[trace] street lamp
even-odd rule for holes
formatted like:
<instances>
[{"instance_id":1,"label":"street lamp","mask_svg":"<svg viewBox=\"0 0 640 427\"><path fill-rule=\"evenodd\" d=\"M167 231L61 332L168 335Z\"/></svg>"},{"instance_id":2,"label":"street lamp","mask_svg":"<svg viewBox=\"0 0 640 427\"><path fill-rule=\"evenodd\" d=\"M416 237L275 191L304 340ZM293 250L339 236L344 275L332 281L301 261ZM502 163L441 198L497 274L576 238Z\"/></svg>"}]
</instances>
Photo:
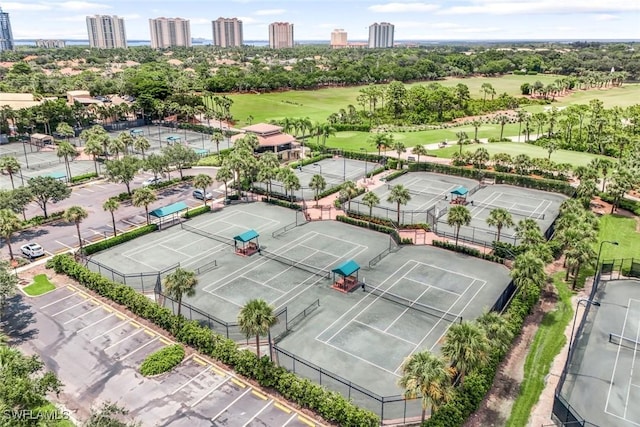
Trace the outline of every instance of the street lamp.
<instances>
[{"instance_id":1,"label":"street lamp","mask_svg":"<svg viewBox=\"0 0 640 427\"><path fill-rule=\"evenodd\" d=\"M579 299L576 305L576 309L574 315L571 334L570 336L569 349L567 357L566 365L568 365L570 360L573 353L572 349L572 345L574 340L574 334L577 317L579 307L581 303L585 302L585 310L588 305L593 305L598 307L601 305L599 302L587 299Z\"/></svg>"},{"instance_id":2,"label":"street lamp","mask_svg":"<svg viewBox=\"0 0 640 427\"><path fill-rule=\"evenodd\" d=\"M367 161L367 156L366 149L362 147L361 146L360 151L364 152L365 164L365 182L366 182L368 170L367 169L368 164Z\"/></svg>"},{"instance_id":3,"label":"street lamp","mask_svg":"<svg viewBox=\"0 0 640 427\"><path fill-rule=\"evenodd\" d=\"M320 175L322 175L322 165L317 163L313 163L313 167L318 167L320 170Z\"/></svg>"},{"instance_id":4,"label":"street lamp","mask_svg":"<svg viewBox=\"0 0 640 427\"><path fill-rule=\"evenodd\" d=\"M597 256L597 262L595 278L597 280L599 276L600 268L600 259L602 248L605 243L608 243L617 246L620 244L616 241L603 240L600 244L599 249Z\"/></svg>"}]
</instances>

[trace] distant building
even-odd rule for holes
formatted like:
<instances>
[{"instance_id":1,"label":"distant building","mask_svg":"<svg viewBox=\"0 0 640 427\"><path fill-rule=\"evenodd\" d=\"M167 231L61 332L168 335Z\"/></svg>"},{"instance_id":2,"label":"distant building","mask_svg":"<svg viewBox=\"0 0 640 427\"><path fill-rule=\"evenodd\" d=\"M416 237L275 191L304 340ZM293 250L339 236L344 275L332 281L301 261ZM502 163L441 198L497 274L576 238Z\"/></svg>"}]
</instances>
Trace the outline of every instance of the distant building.
<instances>
[{"instance_id":1,"label":"distant building","mask_svg":"<svg viewBox=\"0 0 640 427\"><path fill-rule=\"evenodd\" d=\"M394 46L394 25L387 23L383 22L379 24L375 23L369 27L369 48L389 48Z\"/></svg>"},{"instance_id":2,"label":"distant building","mask_svg":"<svg viewBox=\"0 0 640 427\"><path fill-rule=\"evenodd\" d=\"M190 27L190 21L180 18L163 18L149 19L151 42L151 47L155 49L175 47L190 47L192 42Z\"/></svg>"},{"instance_id":3,"label":"distant building","mask_svg":"<svg viewBox=\"0 0 640 427\"><path fill-rule=\"evenodd\" d=\"M289 23L283 22L274 22L269 25L269 44L270 48L275 49L288 48L292 48L294 44L294 25Z\"/></svg>"},{"instance_id":4,"label":"distant building","mask_svg":"<svg viewBox=\"0 0 640 427\"><path fill-rule=\"evenodd\" d=\"M342 29L335 29L331 34L331 40L330 44L331 48L343 48L347 47L348 42L347 41L347 32Z\"/></svg>"},{"instance_id":5,"label":"distant building","mask_svg":"<svg viewBox=\"0 0 640 427\"><path fill-rule=\"evenodd\" d=\"M36 40L36 46L39 48L45 48L49 49L54 48L62 48L66 47L66 43L64 40L48 39L38 39L40 40Z\"/></svg>"},{"instance_id":6,"label":"distant building","mask_svg":"<svg viewBox=\"0 0 640 427\"><path fill-rule=\"evenodd\" d=\"M2 11L0 7L0 51L10 50L14 50L14 43L10 21L8 13Z\"/></svg>"},{"instance_id":7,"label":"distant building","mask_svg":"<svg viewBox=\"0 0 640 427\"><path fill-rule=\"evenodd\" d=\"M111 16L107 15L96 15L94 16L87 16L86 20L90 47L95 48L109 49L116 48L127 48L127 42L124 20L115 15Z\"/></svg>"},{"instance_id":8,"label":"distant building","mask_svg":"<svg viewBox=\"0 0 640 427\"><path fill-rule=\"evenodd\" d=\"M212 44L215 46L224 47L240 47L243 43L243 30L242 21L235 18L222 18L222 17L212 22L213 36L213 40Z\"/></svg>"},{"instance_id":9,"label":"distant building","mask_svg":"<svg viewBox=\"0 0 640 427\"><path fill-rule=\"evenodd\" d=\"M272 152L276 154L280 160L288 160L300 158L301 148L295 137L289 134L283 133L283 127L264 123L259 123L240 129L244 132L231 137L231 141L234 142L242 138L247 134L254 134L258 139L258 146L255 150L256 153Z\"/></svg>"}]
</instances>

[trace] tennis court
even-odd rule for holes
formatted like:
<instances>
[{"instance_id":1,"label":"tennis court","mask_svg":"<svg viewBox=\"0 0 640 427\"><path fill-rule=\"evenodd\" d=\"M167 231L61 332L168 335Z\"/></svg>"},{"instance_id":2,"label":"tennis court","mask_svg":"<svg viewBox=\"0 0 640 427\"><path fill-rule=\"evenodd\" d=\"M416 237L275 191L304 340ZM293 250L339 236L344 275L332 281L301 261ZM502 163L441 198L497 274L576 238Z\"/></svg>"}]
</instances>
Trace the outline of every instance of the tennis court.
<instances>
[{"instance_id":1,"label":"tennis court","mask_svg":"<svg viewBox=\"0 0 640 427\"><path fill-rule=\"evenodd\" d=\"M536 221L543 233L552 225L559 213L560 206L567 196L560 194L506 185L490 185L480 188L467 198L468 203L467 207L471 213L472 219L469 226L462 226L460 230L460 239L471 243L491 245L497 236L497 230L487 225L486 221L491 211L497 208L503 208L510 212L514 223L528 218ZM443 215L437 225L437 233L452 239L455 235L455 229L447 224L447 216ZM515 226L511 227L504 227L501 231L501 241L516 244L517 240L515 236Z\"/></svg>"},{"instance_id":2,"label":"tennis court","mask_svg":"<svg viewBox=\"0 0 640 427\"><path fill-rule=\"evenodd\" d=\"M561 394L579 415L593 425L631 427L640 425L640 408L637 404L640 400L640 370L636 364L640 362L640 280L617 280L602 282L594 299L600 306L591 306L581 335L576 337L576 344L567 375Z\"/></svg>"}]
</instances>

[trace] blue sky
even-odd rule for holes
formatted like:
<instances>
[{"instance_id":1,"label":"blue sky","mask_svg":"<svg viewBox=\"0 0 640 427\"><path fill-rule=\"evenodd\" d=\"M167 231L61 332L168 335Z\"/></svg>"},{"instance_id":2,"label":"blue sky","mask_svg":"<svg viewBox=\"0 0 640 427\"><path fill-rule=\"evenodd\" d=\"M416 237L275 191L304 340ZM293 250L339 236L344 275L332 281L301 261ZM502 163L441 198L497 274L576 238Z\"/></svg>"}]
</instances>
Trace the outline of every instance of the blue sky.
<instances>
[{"instance_id":1,"label":"blue sky","mask_svg":"<svg viewBox=\"0 0 640 427\"><path fill-rule=\"evenodd\" d=\"M341 0L198 0L116 0L68 1L24 0L0 1L0 8L9 13L15 38L44 38L87 39L85 15L102 14L114 14L125 18L128 39L149 39L148 19L163 16L190 19L193 37L211 38L211 21L220 17L237 17L243 20L245 40L268 40L267 24L277 21L292 22L294 27L295 38L299 40L329 40L332 29L341 27L347 31L349 40L362 40L367 38L369 25L374 22L389 22L395 25L395 40L570 39L640 39L640 0L449 0L413 1Z\"/></svg>"}]
</instances>

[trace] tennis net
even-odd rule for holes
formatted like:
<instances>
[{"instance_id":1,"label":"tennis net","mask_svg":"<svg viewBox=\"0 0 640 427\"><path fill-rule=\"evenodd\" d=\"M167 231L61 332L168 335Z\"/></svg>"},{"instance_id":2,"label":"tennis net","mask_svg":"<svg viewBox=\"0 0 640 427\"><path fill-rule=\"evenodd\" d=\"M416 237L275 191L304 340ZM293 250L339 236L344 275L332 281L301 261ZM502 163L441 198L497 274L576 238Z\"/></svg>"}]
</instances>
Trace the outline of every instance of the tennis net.
<instances>
[{"instance_id":1,"label":"tennis net","mask_svg":"<svg viewBox=\"0 0 640 427\"><path fill-rule=\"evenodd\" d=\"M428 192L426 191L416 190L406 186L405 187L410 194L427 197L430 198L437 198L444 199L445 196L446 198L446 192L444 193ZM387 188L388 190L392 190L395 186L391 184L387 184Z\"/></svg>"},{"instance_id":2,"label":"tennis net","mask_svg":"<svg viewBox=\"0 0 640 427\"><path fill-rule=\"evenodd\" d=\"M330 174L325 172L320 173L320 170L316 168L303 167L300 171L306 173L314 175L321 175L326 178L331 178L338 181L343 182L346 176Z\"/></svg>"},{"instance_id":3,"label":"tennis net","mask_svg":"<svg viewBox=\"0 0 640 427\"><path fill-rule=\"evenodd\" d=\"M640 350L640 342L629 338L623 337L619 335L610 333L609 336L609 342L614 344L634 350Z\"/></svg>"},{"instance_id":4,"label":"tennis net","mask_svg":"<svg viewBox=\"0 0 640 427\"><path fill-rule=\"evenodd\" d=\"M181 228L185 230L208 238L214 240L221 242L230 246L234 246L234 240L208 232L201 229L197 228L181 223Z\"/></svg>"},{"instance_id":5,"label":"tennis net","mask_svg":"<svg viewBox=\"0 0 640 427\"><path fill-rule=\"evenodd\" d=\"M440 319L453 323L462 323L462 317L453 314L406 298L374 287L367 286L366 288L370 293L400 305L420 312L431 316Z\"/></svg>"},{"instance_id":6,"label":"tennis net","mask_svg":"<svg viewBox=\"0 0 640 427\"><path fill-rule=\"evenodd\" d=\"M262 249L260 252L263 256L281 263L304 271L309 272L321 277L328 279L330 278L330 272L326 270L297 261Z\"/></svg>"},{"instance_id":7,"label":"tennis net","mask_svg":"<svg viewBox=\"0 0 640 427\"><path fill-rule=\"evenodd\" d=\"M473 207L481 207L490 209L494 209L501 208L506 210L510 212L511 214L528 218L537 219L545 219L545 213L536 213L531 211L527 211L503 206L495 205L488 203L478 202L473 200L471 203Z\"/></svg>"}]
</instances>

